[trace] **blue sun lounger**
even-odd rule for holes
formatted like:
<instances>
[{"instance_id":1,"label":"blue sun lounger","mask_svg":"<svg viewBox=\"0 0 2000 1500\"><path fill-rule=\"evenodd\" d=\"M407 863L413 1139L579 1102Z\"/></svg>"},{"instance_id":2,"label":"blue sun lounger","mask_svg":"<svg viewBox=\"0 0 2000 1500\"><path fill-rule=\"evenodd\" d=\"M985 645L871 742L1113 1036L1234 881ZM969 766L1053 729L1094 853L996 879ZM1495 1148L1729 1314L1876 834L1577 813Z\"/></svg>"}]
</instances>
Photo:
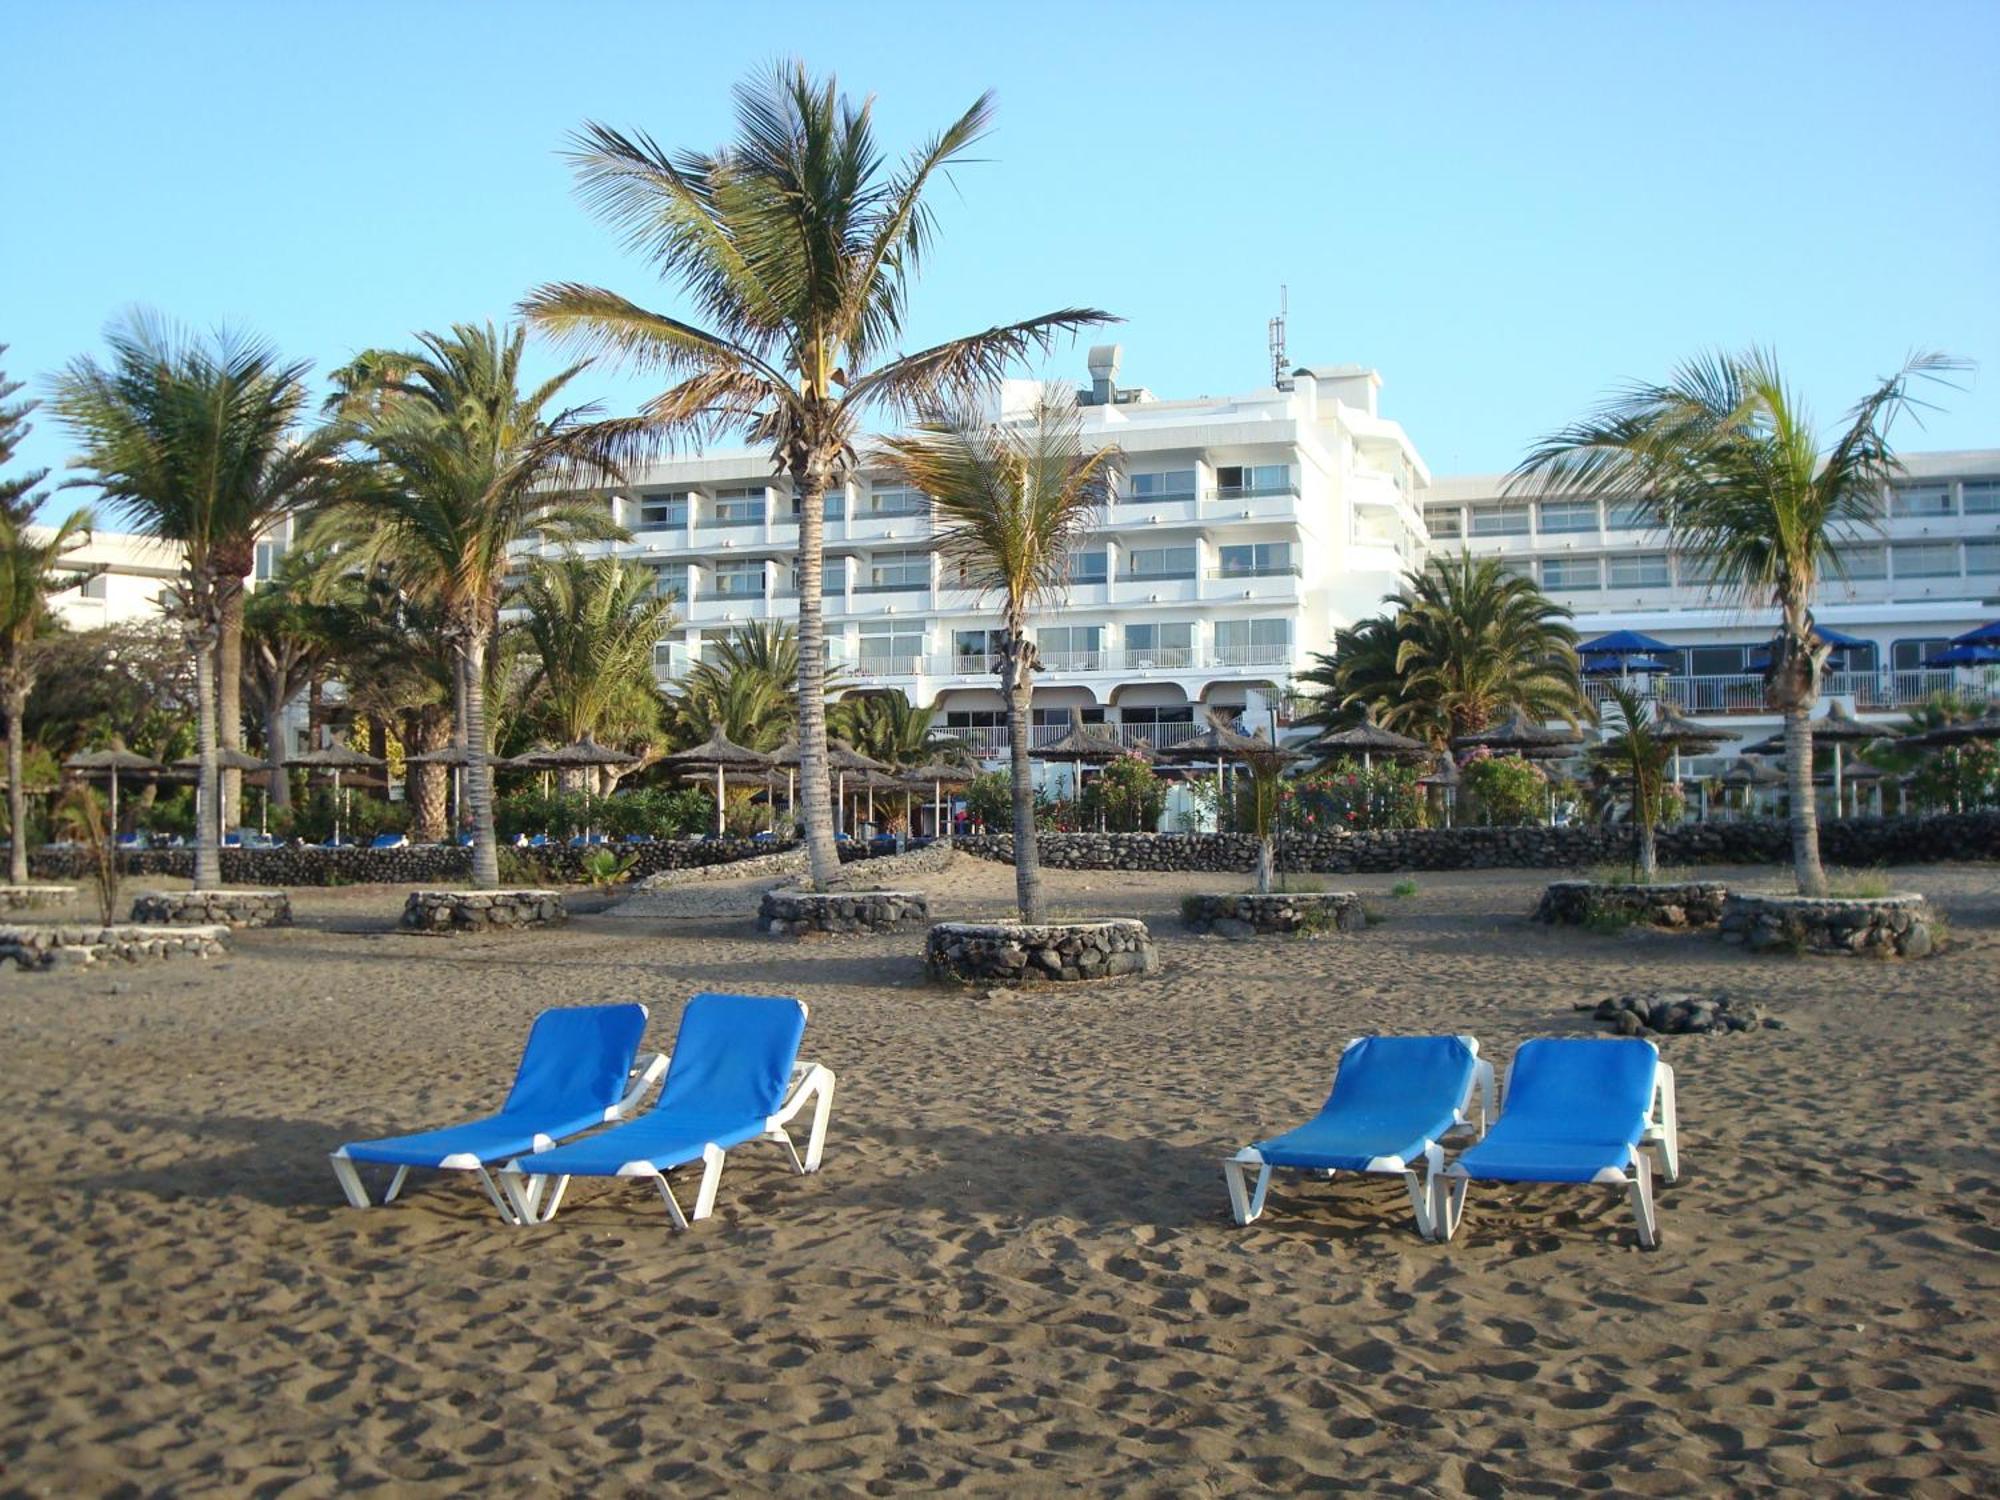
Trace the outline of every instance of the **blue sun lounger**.
<instances>
[{"instance_id":1,"label":"blue sun lounger","mask_svg":"<svg viewBox=\"0 0 2000 1500\"><path fill-rule=\"evenodd\" d=\"M351 1205L362 1209L371 1204L356 1167L359 1162L393 1166L396 1170L382 1202L394 1202L412 1168L474 1173L505 1221L514 1222L514 1209L498 1190L487 1168L628 1115L666 1069L665 1058L636 1055L649 1013L640 1003L549 1009L535 1018L511 1091L497 1114L456 1126L404 1136L346 1143L331 1154L332 1165Z\"/></svg>"},{"instance_id":2,"label":"blue sun lounger","mask_svg":"<svg viewBox=\"0 0 2000 1500\"><path fill-rule=\"evenodd\" d=\"M1629 1189L1642 1247L1653 1248L1659 1239L1647 1146L1657 1147L1667 1182L1678 1177L1677 1111L1673 1074L1649 1039L1533 1039L1516 1050L1507 1073L1501 1114L1488 1134L1444 1169L1433 1210L1443 1239L1450 1239L1461 1219L1467 1190L1473 1181L1492 1182L1618 1185Z\"/></svg>"},{"instance_id":3,"label":"blue sun lounger","mask_svg":"<svg viewBox=\"0 0 2000 1500\"><path fill-rule=\"evenodd\" d=\"M1222 1165L1236 1223L1248 1224L1261 1215L1274 1167L1305 1169L1331 1176L1338 1172L1401 1174L1406 1180L1420 1235L1433 1236L1431 1188L1442 1166L1442 1141L1450 1132L1483 1130L1493 1099L1492 1065L1478 1058L1478 1041L1467 1036L1357 1038L1344 1047L1327 1101L1313 1120L1287 1133L1246 1147ZM1467 1115L1477 1086L1483 1103L1475 1124ZM1246 1191L1245 1168L1259 1168L1254 1190ZM1415 1167L1423 1161L1428 1176L1420 1180Z\"/></svg>"},{"instance_id":4,"label":"blue sun lounger","mask_svg":"<svg viewBox=\"0 0 2000 1500\"><path fill-rule=\"evenodd\" d=\"M693 996L684 1010L659 1100L648 1112L615 1128L563 1147L526 1152L503 1168L499 1180L514 1205L518 1222L549 1222L555 1215L572 1176L639 1178L657 1186L674 1226L683 1230L711 1214L726 1152L751 1140L782 1143L798 1173L816 1172L821 1162L835 1082L829 1069L797 1061L808 1010L798 999L706 994ZM704 1165L692 1212L684 1214L669 1185L667 1171L699 1161ZM815 1104L811 1132L803 1160L784 1127L810 1103Z\"/></svg>"}]
</instances>

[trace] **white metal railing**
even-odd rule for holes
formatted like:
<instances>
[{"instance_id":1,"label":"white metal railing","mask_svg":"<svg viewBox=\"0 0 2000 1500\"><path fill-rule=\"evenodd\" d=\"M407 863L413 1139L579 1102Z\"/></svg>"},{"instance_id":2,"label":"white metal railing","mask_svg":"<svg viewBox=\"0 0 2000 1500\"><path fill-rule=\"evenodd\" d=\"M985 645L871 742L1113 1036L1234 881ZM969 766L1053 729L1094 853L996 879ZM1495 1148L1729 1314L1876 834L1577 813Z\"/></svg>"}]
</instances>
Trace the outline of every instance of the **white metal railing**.
<instances>
[{"instance_id":1,"label":"white metal railing","mask_svg":"<svg viewBox=\"0 0 2000 1500\"><path fill-rule=\"evenodd\" d=\"M1631 679L1630 685L1650 696L1664 696L1692 715L1768 714L1762 675L1755 672L1719 675L1680 675ZM1887 711L1919 705L1934 694L1952 690L1957 684L1956 674L1947 668L1826 673L1821 681L1822 698L1851 698L1859 711ZM1611 689L1621 683L1619 678L1586 678L1586 694L1595 704L1608 701Z\"/></svg>"},{"instance_id":2,"label":"white metal railing","mask_svg":"<svg viewBox=\"0 0 2000 1500\"><path fill-rule=\"evenodd\" d=\"M1292 659L1292 649L1290 645L1274 646L1254 646L1226 648L1218 647L1209 653L1208 664L1213 667L1264 667L1288 665Z\"/></svg>"},{"instance_id":3,"label":"white metal railing","mask_svg":"<svg viewBox=\"0 0 2000 1500\"><path fill-rule=\"evenodd\" d=\"M1193 722L1139 723L1086 724L1088 731L1107 736L1128 747L1136 748L1143 744L1157 750L1178 744L1202 731ZM938 731L940 735L964 744L976 754L988 758L1004 756L1009 752L1010 740L1008 729L1001 725L964 728L945 728ZM1070 724L1065 723L1032 725L1030 736L1031 748L1041 748L1070 733Z\"/></svg>"}]
</instances>

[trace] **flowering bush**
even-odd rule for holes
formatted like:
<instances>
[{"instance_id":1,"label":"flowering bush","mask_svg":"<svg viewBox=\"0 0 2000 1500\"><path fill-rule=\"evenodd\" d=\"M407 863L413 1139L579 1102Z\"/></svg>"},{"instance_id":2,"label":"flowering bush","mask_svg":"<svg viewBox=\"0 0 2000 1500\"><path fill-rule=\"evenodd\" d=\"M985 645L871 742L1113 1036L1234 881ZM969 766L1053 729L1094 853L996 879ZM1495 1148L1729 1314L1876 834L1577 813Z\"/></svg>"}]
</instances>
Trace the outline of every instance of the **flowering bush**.
<instances>
[{"instance_id":1,"label":"flowering bush","mask_svg":"<svg viewBox=\"0 0 2000 1500\"><path fill-rule=\"evenodd\" d=\"M1424 824L1426 807L1415 766L1387 762L1364 768L1358 761L1345 760L1333 762L1328 769L1287 782L1280 815L1280 826L1295 832L1312 832L1338 828L1352 830L1419 827Z\"/></svg>"},{"instance_id":2,"label":"flowering bush","mask_svg":"<svg viewBox=\"0 0 2000 1500\"><path fill-rule=\"evenodd\" d=\"M1127 754L1112 761L1088 777L1077 800L1076 815L1083 828L1096 828L1100 821L1111 832L1155 832L1166 803L1167 789L1142 757Z\"/></svg>"},{"instance_id":3,"label":"flowering bush","mask_svg":"<svg viewBox=\"0 0 2000 1500\"><path fill-rule=\"evenodd\" d=\"M1518 756L1495 756L1482 749L1473 753L1461 770L1461 786L1477 806L1482 821L1490 825L1526 825L1541 822L1546 810L1548 778L1540 768Z\"/></svg>"}]
</instances>

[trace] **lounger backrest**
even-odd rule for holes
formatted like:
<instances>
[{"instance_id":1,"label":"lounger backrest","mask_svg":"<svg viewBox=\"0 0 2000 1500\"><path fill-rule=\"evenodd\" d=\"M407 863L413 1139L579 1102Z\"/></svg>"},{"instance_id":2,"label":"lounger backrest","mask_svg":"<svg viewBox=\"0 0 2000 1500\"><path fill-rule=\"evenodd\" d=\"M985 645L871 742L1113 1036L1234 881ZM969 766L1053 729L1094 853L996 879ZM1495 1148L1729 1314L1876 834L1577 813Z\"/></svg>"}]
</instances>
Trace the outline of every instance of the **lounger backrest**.
<instances>
[{"instance_id":1,"label":"lounger backrest","mask_svg":"<svg viewBox=\"0 0 2000 1500\"><path fill-rule=\"evenodd\" d=\"M568 1117L610 1107L621 1100L646 1025L647 1011L643 1004L555 1008L540 1013L533 1024L513 1086L502 1111L546 1118Z\"/></svg>"},{"instance_id":2,"label":"lounger backrest","mask_svg":"<svg viewBox=\"0 0 2000 1500\"><path fill-rule=\"evenodd\" d=\"M1419 1103L1429 1107L1455 1108L1463 1101L1471 1085L1477 1060L1473 1049L1458 1036L1418 1037L1374 1037L1359 1038L1343 1052L1326 1109L1345 1118L1404 1117Z\"/></svg>"},{"instance_id":3,"label":"lounger backrest","mask_svg":"<svg viewBox=\"0 0 2000 1500\"><path fill-rule=\"evenodd\" d=\"M750 1117L773 1114L783 1101L796 1060L806 1021L806 1007L797 999L703 993L692 997L683 1011L658 1109Z\"/></svg>"},{"instance_id":4,"label":"lounger backrest","mask_svg":"<svg viewBox=\"0 0 2000 1500\"><path fill-rule=\"evenodd\" d=\"M1502 1115L1519 1129L1530 1126L1546 1138L1595 1143L1628 1144L1638 1142L1650 1111L1658 1060L1657 1048L1646 1039L1535 1039L1522 1044L1512 1058Z\"/></svg>"}]
</instances>

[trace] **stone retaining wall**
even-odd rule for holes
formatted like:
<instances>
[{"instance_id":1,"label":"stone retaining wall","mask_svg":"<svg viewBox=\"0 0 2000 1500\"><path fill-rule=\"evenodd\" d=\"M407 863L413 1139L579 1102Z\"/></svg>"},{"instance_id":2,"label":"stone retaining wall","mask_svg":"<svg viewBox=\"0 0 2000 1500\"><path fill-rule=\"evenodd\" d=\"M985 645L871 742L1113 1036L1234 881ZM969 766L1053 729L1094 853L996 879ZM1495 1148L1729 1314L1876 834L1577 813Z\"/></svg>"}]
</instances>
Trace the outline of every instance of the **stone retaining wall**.
<instances>
[{"instance_id":1,"label":"stone retaining wall","mask_svg":"<svg viewBox=\"0 0 2000 1500\"><path fill-rule=\"evenodd\" d=\"M843 891L824 894L774 889L763 894L758 920L759 931L778 936L798 936L810 933L843 933L892 931L909 922L929 922L928 899L923 893L892 891Z\"/></svg>"},{"instance_id":2,"label":"stone retaining wall","mask_svg":"<svg viewBox=\"0 0 2000 1500\"><path fill-rule=\"evenodd\" d=\"M1925 957L1937 948L1936 917L1923 896L1909 892L1865 899L1732 892L1726 900L1719 927L1723 941L1744 943L1751 950L1881 957Z\"/></svg>"},{"instance_id":3,"label":"stone retaining wall","mask_svg":"<svg viewBox=\"0 0 2000 1500\"><path fill-rule=\"evenodd\" d=\"M282 890L147 891L135 896L130 917L136 923L170 926L225 926L235 929L292 925L293 917L290 895Z\"/></svg>"},{"instance_id":4,"label":"stone retaining wall","mask_svg":"<svg viewBox=\"0 0 2000 1500\"><path fill-rule=\"evenodd\" d=\"M568 919L563 894L554 890L435 891L410 892L400 922L405 929L426 934L458 934L560 924Z\"/></svg>"},{"instance_id":5,"label":"stone retaining wall","mask_svg":"<svg viewBox=\"0 0 2000 1500\"><path fill-rule=\"evenodd\" d=\"M0 911L15 911L46 908L66 905L76 897L78 888L64 885L0 885Z\"/></svg>"},{"instance_id":6,"label":"stone retaining wall","mask_svg":"<svg viewBox=\"0 0 2000 1500\"><path fill-rule=\"evenodd\" d=\"M1355 892L1281 892L1264 894L1250 893L1195 894L1182 899L1181 920L1188 930L1236 940L1262 934L1317 934L1333 931L1359 931L1367 925L1361 897Z\"/></svg>"},{"instance_id":7,"label":"stone retaining wall","mask_svg":"<svg viewBox=\"0 0 2000 1500\"><path fill-rule=\"evenodd\" d=\"M1581 868L1633 859L1633 832L1626 826L1573 825L1561 828L1526 827L1387 830L1282 835L1277 841L1278 869L1317 873L1381 873L1499 868ZM1833 820L1821 824L1822 855L1829 864L1857 866L2000 859L2000 811L1915 818ZM1142 871L1247 872L1254 868L1258 840L1243 834L1132 834L1052 833L1037 840L1042 863L1052 868ZM1780 820L1678 825L1658 832L1658 857L1663 864L1788 864L1791 857L1788 826ZM955 846L969 854L1011 864L1012 834L992 833L956 839Z\"/></svg>"},{"instance_id":8,"label":"stone retaining wall","mask_svg":"<svg viewBox=\"0 0 2000 1500\"><path fill-rule=\"evenodd\" d=\"M89 924L0 927L0 967L10 958L18 968L31 971L73 966L80 967L112 960L134 962L157 958L186 957L207 958L225 953L229 929L225 927L165 927Z\"/></svg>"},{"instance_id":9,"label":"stone retaining wall","mask_svg":"<svg viewBox=\"0 0 2000 1500\"><path fill-rule=\"evenodd\" d=\"M1695 882L1664 884L1606 884L1581 880L1555 882L1546 887L1533 919L1548 924L1583 926L1607 917L1671 928L1707 928L1719 922L1729 889L1719 882Z\"/></svg>"},{"instance_id":10,"label":"stone retaining wall","mask_svg":"<svg viewBox=\"0 0 2000 1500\"><path fill-rule=\"evenodd\" d=\"M1152 972L1157 966L1157 956L1147 927L1137 919L1108 919L1103 921L1041 925L944 923L932 926L926 939L926 968L932 978L970 983L1014 985L1081 981Z\"/></svg>"}]
</instances>

